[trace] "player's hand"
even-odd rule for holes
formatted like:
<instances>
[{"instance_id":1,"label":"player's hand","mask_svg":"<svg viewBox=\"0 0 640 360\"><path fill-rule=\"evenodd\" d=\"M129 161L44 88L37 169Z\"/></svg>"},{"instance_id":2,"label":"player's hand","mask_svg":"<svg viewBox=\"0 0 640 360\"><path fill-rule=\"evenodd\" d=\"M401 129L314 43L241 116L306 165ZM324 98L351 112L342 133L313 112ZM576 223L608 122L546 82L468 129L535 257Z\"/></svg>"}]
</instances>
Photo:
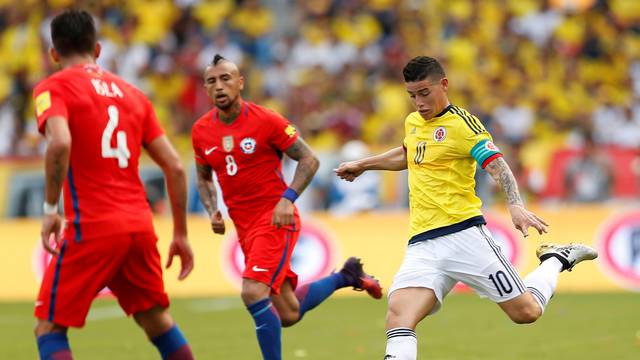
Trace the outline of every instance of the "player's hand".
<instances>
[{"instance_id":1,"label":"player's hand","mask_svg":"<svg viewBox=\"0 0 640 360\"><path fill-rule=\"evenodd\" d=\"M181 261L181 269L177 280L183 280L190 274L194 267L194 258L192 250L187 238L186 234L182 235L174 235L173 241L170 245L166 266L167 270L171 265L173 261L173 256L179 256Z\"/></svg>"},{"instance_id":2,"label":"player's hand","mask_svg":"<svg viewBox=\"0 0 640 360\"><path fill-rule=\"evenodd\" d=\"M521 205L509 205L508 208L511 214L512 219L513 223L517 229L521 231L525 238L528 236L528 228L533 227L537 230L540 235L547 232L547 228L548 224L542 219L533 213L527 210Z\"/></svg>"},{"instance_id":3,"label":"player's hand","mask_svg":"<svg viewBox=\"0 0 640 360\"><path fill-rule=\"evenodd\" d=\"M289 200L283 197L279 201L276 206L273 212L272 221L272 225L278 227L290 225L294 223L294 213L295 209L293 203Z\"/></svg>"},{"instance_id":4,"label":"player's hand","mask_svg":"<svg viewBox=\"0 0 640 360\"><path fill-rule=\"evenodd\" d=\"M54 214L52 215L44 215L43 218L41 230L41 241L43 246L46 251L54 255L59 255L59 249L62 236L62 225L63 221L61 216L58 214ZM53 237L53 242L56 246L52 246L52 239Z\"/></svg>"},{"instance_id":5,"label":"player's hand","mask_svg":"<svg viewBox=\"0 0 640 360\"><path fill-rule=\"evenodd\" d=\"M221 213L218 209L211 214L210 220L212 229L215 234L224 234L226 229L225 227L225 223Z\"/></svg>"},{"instance_id":6,"label":"player's hand","mask_svg":"<svg viewBox=\"0 0 640 360\"><path fill-rule=\"evenodd\" d=\"M345 162L340 164L334 171L338 177L344 180L351 182L356 178L362 174L366 170L356 161L352 161L350 162Z\"/></svg>"}]
</instances>

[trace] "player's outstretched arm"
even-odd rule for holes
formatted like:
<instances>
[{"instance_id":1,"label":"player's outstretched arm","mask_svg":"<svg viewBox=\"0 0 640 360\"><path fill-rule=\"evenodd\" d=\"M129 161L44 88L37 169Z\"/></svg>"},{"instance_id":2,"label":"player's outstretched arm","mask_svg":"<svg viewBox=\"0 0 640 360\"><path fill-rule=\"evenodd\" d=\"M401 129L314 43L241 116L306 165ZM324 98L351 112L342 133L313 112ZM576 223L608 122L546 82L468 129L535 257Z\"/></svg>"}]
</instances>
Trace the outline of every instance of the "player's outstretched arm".
<instances>
[{"instance_id":1,"label":"player's outstretched arm","mask_svg":"<svg viewBox=\"0 0 640 360\"><path fill-rule=\"evenodd\" d=\"M170 246L166 267L171 266L174 256L179 256L182 264L180 273L178 279L181 280L187 277L194 267L194 263L193 254L187 236L186 213L187 194L186 175L181 161L177 153L165 135L162 135L153 140L146 148L149 154L155 162L159 165L163 172L166 180L171 205L174 228L173 235L173 240Z\"/></svg>"},{"instance_id":2,"label":"player's outstretched arm","mask_svg":"<svg viewBox=\"0 0 640 360\"><path fill-rule=\"evenodd\" d=\"M344 180L351 182L365 171L370 170L382 170L399 171L407 169L407 161L406 152L403 147L396 147L384 153L377 155L354 161L341 163L338 168L333 170L337 176Z\"/></svg>"},{"instance_id":3,"label":"player's outstretched arm","mask_svg":"<svg viewBox=\"0 0 640 360\"><path fill-rule=\"evenodd\" d=\"M41 238L44 249L53 254L58 254L58 249L51 246L50 241L51 236L54 236L57 245L61 241L62 219L57 210L57 206L61 190L65 180L69 164L69 158L71 146L71 137L70 132L66 118L59 116L52 116L46 120L46 132L47 146L45 154L45 196L44 213L41 231Z\"/></svg>"},{"instance_id":4,"label":"player's outstretched arm","mask_svg":"<svg viewBox=\"0 0 640 360\"><path fill-rule=\"evenodd\" d=\"M272 224L278 227L294 224L294 210L293 201L302 193L312 180L319 166L319 160L311 149L300 136L296 140L285 152L291 158L297 161L297 164L293 179L287 190L274 209L272 217Z\"/></svg>"},{"instance_id":5,"label":"player's outstretched arm","mask_svg":"<svg viewBox=\"0 0 640 360\"><path fill-rule=\"evenodd\" d=\"M217 194L215 186L213 183L212 174L212 168L207 165L203 165L196 163L197 175L197 186L200 198L204 206L210 217L211 225L213 232L217 234L225 234L225 224L221 213L217 207Z\"/></svg>"},{"instance_id":6,"label":"player's outstretched arm","mask_svg":"<svg viewBox=\"0 0 640 360\"><path fill-rule=\"evenodd\" d=\"M513 174L503 157L498 157L490 162L485 168L492 177L502 188L507 198L508 206L514 226L523 233L524 237L528 236L528 228L533 227L541 234L546 233L548 224L542 219L535 214L525 209L519 192L517 183Z\"/></svg>"}]
</instances>

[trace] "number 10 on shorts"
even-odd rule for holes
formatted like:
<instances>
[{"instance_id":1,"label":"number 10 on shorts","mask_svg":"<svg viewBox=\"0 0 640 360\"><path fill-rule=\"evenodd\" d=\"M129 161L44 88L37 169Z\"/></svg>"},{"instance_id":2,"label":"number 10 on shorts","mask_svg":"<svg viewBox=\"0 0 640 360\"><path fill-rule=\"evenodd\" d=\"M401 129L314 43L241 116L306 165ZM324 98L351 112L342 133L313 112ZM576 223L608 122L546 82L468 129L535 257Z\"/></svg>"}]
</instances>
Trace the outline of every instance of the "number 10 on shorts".
<instances>
[{"instance_id":1,"label":"number 10 on shorts","mask_svg":"<svg viewBox=\"0 0 640 360\"><path fill-rule=\"evenodd\" d=\"M501 297L506 294L510 294L513 290L513 288L509 280L504 272L500 270L493 274L488 277L493 283L498 292Z\"/></svg>"}]
</instances>

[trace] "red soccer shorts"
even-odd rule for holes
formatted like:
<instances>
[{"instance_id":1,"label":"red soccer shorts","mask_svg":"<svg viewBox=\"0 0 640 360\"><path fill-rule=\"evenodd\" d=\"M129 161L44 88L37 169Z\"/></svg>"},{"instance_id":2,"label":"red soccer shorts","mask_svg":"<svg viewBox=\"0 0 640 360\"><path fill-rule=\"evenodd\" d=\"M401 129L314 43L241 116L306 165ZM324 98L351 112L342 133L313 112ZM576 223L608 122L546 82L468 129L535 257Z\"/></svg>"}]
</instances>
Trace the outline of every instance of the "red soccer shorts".
<instances>
[{"instance_id":1,"label":"red soccer shorts","mask_svg":"<svg viewBox=\"0 0 640 360\"><path fill-rule=\"evenodd\" d=\"M78 242L66 239L60 249L60 254L53 258L45 272L35 307L35 317L64 326L82 327L92 302L100 290L107 286L117 298L120 305L127 315L147 310L157 305L167 308L170 303L164 289L160 256L156 245L157 239L154 233L135 233L133 234L119 234L102 238L83 239Z\"/></svg>"},{"instance_id":2,"label":"red soccer shorts","mask_svg":"<svg viewBox=\"0 0 640 360\"><path fill-rule=\"evenodd\" d=\"M278 228L271 224L272 212L268 212L252 225L251 230L239 241L245 257L245 269L242 276L265 284L271 287L271 294L276 295L280 293L280 287L287 278L295 290L299 278L296 273L292 271L290 262L292 254L300 233L300 219L296 212L295 224Z\"/></svg>"}]
</instances>

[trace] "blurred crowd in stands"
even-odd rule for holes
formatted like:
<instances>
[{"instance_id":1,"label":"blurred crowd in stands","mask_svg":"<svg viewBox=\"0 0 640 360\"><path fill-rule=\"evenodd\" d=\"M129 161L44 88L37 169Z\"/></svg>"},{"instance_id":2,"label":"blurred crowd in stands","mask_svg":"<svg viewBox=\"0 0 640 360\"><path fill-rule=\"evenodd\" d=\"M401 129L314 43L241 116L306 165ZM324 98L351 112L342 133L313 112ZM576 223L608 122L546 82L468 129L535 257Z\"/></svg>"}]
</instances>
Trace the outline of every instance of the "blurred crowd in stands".
<instances>
[{"instance_id":1,"label":"blurred crowd in stands","mask_svg":"<svg viewBox=\"0 0 640 360\"><path fill-rule=\"evenodd\" d=\"M50 18L63 8L79 4L96 15L103 50L98 64L138 86L152 99L161 122L187 160L191 157L189 132L193 121L212 107L202 88L202 71L217 52L239 64L246 78L245 98L281 112L294 123L307 141L321 154L323 165L308 196L310 209L332 209L339 213L405 204L405 185L402 176L379 174L347 186L335 182L331 171L340 161L397 146L402 143L404 118L412 109L402 81L401 70L407 60L416 55L429 55L441 59L450 80L450 101L476 114L490 131L505 154L528 198L597 202L609 199L632 199L640 194L638 150L640 146L640 0L377 0L121 0L84 1L62 0L0 0L0 157L7 159L42 156L43 139L37 134L30 92L35 83L56 69L48 60ZM489 204L501 197L492 181L478 172L478 191Z\"/></svg>"}]
</instances>

